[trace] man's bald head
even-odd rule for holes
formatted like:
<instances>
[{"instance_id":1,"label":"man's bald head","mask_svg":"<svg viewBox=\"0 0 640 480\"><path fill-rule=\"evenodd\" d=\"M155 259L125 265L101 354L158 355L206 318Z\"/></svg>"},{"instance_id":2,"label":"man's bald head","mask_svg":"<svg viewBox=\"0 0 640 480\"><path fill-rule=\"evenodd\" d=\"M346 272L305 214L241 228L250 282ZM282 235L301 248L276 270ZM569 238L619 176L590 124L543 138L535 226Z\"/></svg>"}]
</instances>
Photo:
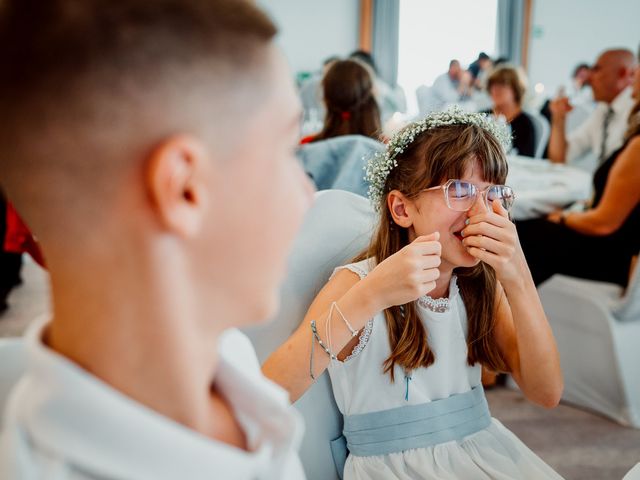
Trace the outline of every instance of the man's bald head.
<instances>
[{"instance_id":1,"label":"man's bald head","mask_svg":"<svg viewBox=\"0 0 640 480\"><path fill-rule=\"evenodd\" d=\"M635 55L629 49L610 49L603 52L598 58L594 66L592 67L590 80L594 95L594 100L610 103L626 88L631 85L637 64Z\"/></svg>"},{"instance_id":2,"label":"man's bald head","mask_svg":"<svg viewBox=\"0 0 640 480\"><path fill-rule=\"evenodd\" d=\"M213 151L221 155L230 148L243 117L248 115L259 100L262 86L266 83L264 65L276 30L270 20L247 0L3 0L0 12L0 62L7 67L0 79L0 180L36 231L64 207L93 210L111 199L115 188L127 177L135 175L136 162L141 162L157 142L172 134L188 133L210 141Z\"/></svg>"}]
</instances>

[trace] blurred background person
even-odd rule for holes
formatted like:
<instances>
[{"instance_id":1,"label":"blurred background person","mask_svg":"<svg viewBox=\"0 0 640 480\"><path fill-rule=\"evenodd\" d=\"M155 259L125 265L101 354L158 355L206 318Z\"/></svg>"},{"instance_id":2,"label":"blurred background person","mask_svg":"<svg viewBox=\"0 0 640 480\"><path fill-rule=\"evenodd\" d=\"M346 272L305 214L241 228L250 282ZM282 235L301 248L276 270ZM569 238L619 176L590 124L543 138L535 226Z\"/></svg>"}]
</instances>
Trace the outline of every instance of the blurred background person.
<instances>
[{"instance_id":1,"label":"blurred background person","mask_svg":"<svg viewBox=\"0 0 640 480\"><path fill-rule=\"evenodd\" d=\"M404 91L399 85L393 87L383 80L379 75L378 69L372 55L368 52L364 50L355 50L349 56L350 59L354 59L363 62L371 68L373 75L374 87L374 91L380 110L381 120L383 124L388 121L395 112L405 113L407 110L406 99Z\"/></svg>"},{"instance_id":2,"label":"blurred background person","mask_svg":"<svg viewBox=\"0 0 640 480\"><path fill-rule=\"evenodd\" d=\"M512 134L512 145L515 153L524 156L534 157L536 142L534 125L530 115L522 111L522 104L526 91L526 85L521 73L513 66L503 64L492 72L487 81L487 89L493 103L492 109L483 112L492 114L498 118L502 117L509 124Z\"/></svg>"},{"instance_id":3,"label":"blurred background person","mask_svg":"<svg viewBox=\"0 0 640 480\"><path fill-rule=\"evenodd\" d=\"M568 135L566 131L566 121L568 113L574 108L566 96L559 97L550 102L551 120L551 131L548 152L549 160L558 163L571 162L590 150L595 154L600 164L622 145L629 115L634 103L631 94L631 86L637 63L632 51L625 49L612 49L602 53L591 69L589 79L595 101L600 102L598 106L583 124Z\"/></svg>"},{"instance_id":4,"label":"blurred background person","mask_svg":"<svg viewBox=\"0 0 640 480\"><path fill-rule=\"evenodd\" d=\"M378 140L381 133L381 126L380 111L374 93L374 81L370 69L360 62L355 60L340 60L331 64L322 82L323 100L326 111L323 127L319 133L305 137L301 140L302 144L314 142L344 135L361 135Z\"/></svg>"},{"instance_id":5,"label":"blurred background person","mask_svg":"<svg viewBox=\"0 0 640 480\"><path fill-rule=\"evenodd\" d=\"M492 67L493 63L490 57L484 52L480 52L477 59L469 65L468 70L472 77L473 86L477 89L483 89L488 73Z\"/></svg>"},{"instance_id":6,"label":"blurred background person","mask_svg":"<svg viewBox=\"0 0 640 480\"><path fill-rule=\"evenodd\" d=\"M449 68L447 72L440 75L435 79L432 88L432 94L436 102L442 107L468 99L471 93L470 89L471 85L471 74L467 71L463 70L459 61L454 59L450 61Z\"/></svg>"},{"instance_id":7,"label":"blurred background person","mask_svg":"<svg viewBox=\"0 0 640 480\"><path fill-rule=\"evenodd\" d=\"M632 92L635 103L627 122L623 146L610 155L608 159L600 165L593 177L594 197L591 207L583 211L561 211L550 214L547 218L517 222L518 235L535 283L539 284L557 273L618 284L625 287L631 274L633 258L638 256L640 248L638 233L640 229L640 70L636 69Z\"/></svg>"},{"instance_id":8,"label":"blurred background person","mask_svg":"<svg viewBox=\"0 0 640 480\"><path fill-rule=\"evenodd\" d=\"M321 124L324 114L324 105L322 99L322 80L331 65L341 59L337 56L330 56L323 61L322 68L303 81L299 87L299 93L303 106L305 120L312 128L319 123Z\"/></svg>"},{"instance_id":9,"label":"blurred background person","mask_svg":"<svg viewBox=\"0 0 640 480\"><path fill-rule=\"evenodd\" d=\"M574 68L569 89L566 94L573 106L577 105L594 102L592 90L590 84L591 67L586 63L580 63Z\"/></svg>"}]
</instances>

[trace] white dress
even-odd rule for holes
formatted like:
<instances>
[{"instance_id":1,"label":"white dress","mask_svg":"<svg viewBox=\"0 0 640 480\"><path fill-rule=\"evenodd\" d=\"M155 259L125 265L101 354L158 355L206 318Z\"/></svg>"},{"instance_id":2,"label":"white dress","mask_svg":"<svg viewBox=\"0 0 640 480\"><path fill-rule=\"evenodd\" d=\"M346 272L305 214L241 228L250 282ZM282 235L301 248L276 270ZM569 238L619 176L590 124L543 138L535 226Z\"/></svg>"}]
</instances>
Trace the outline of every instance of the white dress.
<instances>
[{"instance_id":1,"label":"white dress","mask_svg":"<svg viewBox=\"0 0 640 480\"><path fill-rule=\"evenodd\" d=\"M395 383L391 383L389 374L383 373L383 363L390 353L386 323L382 311L368 322L358 344L344 362L332 360L329 369L335 399L342 414L348 416L381 411L409 405L419 405L467 392L481 385L481 367L478 363L472 367L467 364L467 316L454 276L451 280L448 311L439 313L429 310L427 296L418 300L418 309L428 333L429 343L434 352L436 360L431 366L411 372L411 379L407 382L402 367L396 366ZM382 455L364 456L348 455L343 476L344 480L435 479L461 479L470 480L493 479L562 479L557 474L496 419L491 418L488 427L459 440ZM373 262L365 261L340 267L336 271L346 268L356 273L362 278L371 270Z\"/></svg>"}]
</instances>

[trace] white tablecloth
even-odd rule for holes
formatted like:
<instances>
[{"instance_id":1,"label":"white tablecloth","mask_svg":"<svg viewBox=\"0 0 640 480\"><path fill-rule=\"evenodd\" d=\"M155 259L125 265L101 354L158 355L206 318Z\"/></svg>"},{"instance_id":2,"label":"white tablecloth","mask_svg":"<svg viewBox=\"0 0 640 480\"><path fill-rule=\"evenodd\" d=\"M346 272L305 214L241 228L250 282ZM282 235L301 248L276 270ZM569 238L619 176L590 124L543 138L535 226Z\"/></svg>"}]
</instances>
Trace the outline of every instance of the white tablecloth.
<instances>
[{"instance_id":1,"label":"white tablecloth","mask_svg":"<svg viewBox=\"0 0 640 480\"><path fill-rule=\"evenodd\" d=\"M546 160L533 159L526 157L508 156L509 172L506 184L513 188L516 198L511 212L514 219L523 220L544 216L549 213L577 201L588 200L591 196L591 174L576 168L560 164L553 164Z\"/></svg>"}]
</instances>

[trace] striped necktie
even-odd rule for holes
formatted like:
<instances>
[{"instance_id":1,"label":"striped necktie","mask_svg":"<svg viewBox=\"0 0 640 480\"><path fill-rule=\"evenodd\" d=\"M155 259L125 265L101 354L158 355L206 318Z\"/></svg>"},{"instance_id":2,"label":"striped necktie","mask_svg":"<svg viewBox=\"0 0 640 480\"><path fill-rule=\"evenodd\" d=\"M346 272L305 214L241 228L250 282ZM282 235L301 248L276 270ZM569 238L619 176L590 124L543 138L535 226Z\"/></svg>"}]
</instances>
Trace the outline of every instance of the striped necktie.
<instances>
[{"instance_id":1,"label":"striped necktie","mask_svg":"<svg viewBox=\"0 0 640 480\"><path fill-rule=\"evenodd\" d=\"M610 105L609 105L606 113L604 117L603 126L601 148L600 150L599 161L601 165L607 158L606 154L607 150L606 147L608 132L609 125L614 113L614 111Z\"/></svg>"}]
</instances>

